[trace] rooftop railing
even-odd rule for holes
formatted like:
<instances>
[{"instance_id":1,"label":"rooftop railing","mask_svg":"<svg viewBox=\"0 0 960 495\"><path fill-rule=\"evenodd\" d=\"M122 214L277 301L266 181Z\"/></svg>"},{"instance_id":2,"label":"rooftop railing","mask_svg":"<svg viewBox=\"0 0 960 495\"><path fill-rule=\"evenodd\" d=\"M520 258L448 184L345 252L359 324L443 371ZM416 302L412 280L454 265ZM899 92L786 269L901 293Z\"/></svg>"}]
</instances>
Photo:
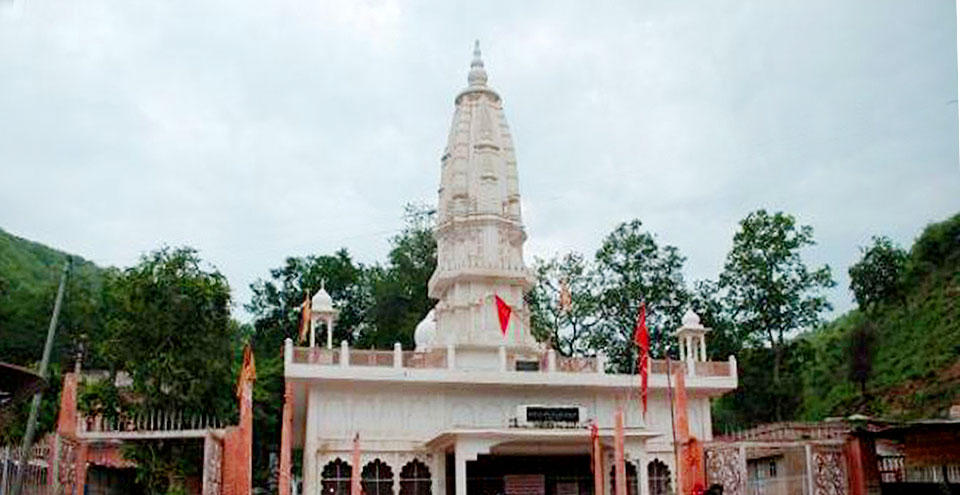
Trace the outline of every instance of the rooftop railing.
<instances>
[{"instance_id":1,"label":"rooftop railing","mask_svg":"<svg viewBox=\"0 0 960 495\"><path fill-rule=\"evenodd\" d=\"M441 369L456 368L456 348L452 346L421 351L403 351L398 343L393 350L363 350L351 349L345 342L337 349L294 347L289 340L286 345L290 363L325 366L415 369ZM501 371L579 373L606 373L606 358L602 355L595 357L569 357L557 355L555 351L537 352L508 350L501 346L499 353ZM679 368L685 369L688 376L707 377L736 377L736 359L732 357L727 361L670 361L671 372ZM667 360L650 360L650 374L667 374Z\"/></svg>"}]
</instances>

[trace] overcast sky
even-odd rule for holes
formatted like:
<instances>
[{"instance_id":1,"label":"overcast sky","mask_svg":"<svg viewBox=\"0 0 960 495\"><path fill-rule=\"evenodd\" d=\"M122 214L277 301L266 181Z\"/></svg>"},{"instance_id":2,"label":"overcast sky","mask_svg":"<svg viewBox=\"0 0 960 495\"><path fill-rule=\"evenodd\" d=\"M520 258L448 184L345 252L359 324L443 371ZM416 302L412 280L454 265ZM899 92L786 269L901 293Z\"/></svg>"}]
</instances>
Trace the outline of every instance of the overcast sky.
<instances>
[{"instance_id":1,"label":"overcast sky","mask_svg":"<svg viewBox=\"0 0 960 495\"><path fill-rule=\"evenodd\" d=\"M407 201L436 202L439 167L457 92L465 87L473 40L480 38L491 85L501 94L516 146L528 242L526 259L574 250L592 253L617 223L637 217L664 243L676 245L686 257L687 280L717 277L739 220L756 208L787 211L813 227L818 244L804 253L809 264L829 263L839 284L830 296L838 311L851 307L846 270L873 234L887 234L907 248L924 225L960 211L958 148L956 3L952 1L755 0L751 1L496 2L226 1L104 1L0 0L0 228L107 265L128 266L145 252L164 244L193 246L230 279L239 318L250 295L249 284L291 255L328 253L343 246L365 263L383 259Z\"/></svg>"}]
</instances>

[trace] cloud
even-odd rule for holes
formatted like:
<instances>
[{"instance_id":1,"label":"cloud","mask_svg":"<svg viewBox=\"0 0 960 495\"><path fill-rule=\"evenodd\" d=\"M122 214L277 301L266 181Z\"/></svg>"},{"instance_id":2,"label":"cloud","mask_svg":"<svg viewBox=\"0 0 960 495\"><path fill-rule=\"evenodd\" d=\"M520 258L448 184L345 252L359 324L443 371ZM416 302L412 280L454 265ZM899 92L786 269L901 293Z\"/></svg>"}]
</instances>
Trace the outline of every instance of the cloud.
<instances>
[{"instance_id":1,"label":"cloud","mask_svg":"<svg viewBox=\"0 0 960 495\"><path fill-rule=\"evenodd\" d=\"M638 216L662 242L677 245L686 256L688 279L715 278L739 220L757 207L787 211L814 227L818 245L807 253L809 263L830 263L840 283L830 298L840 310L850 307L845 271L872 234L888 234L906 246L925 224L960 210L955 6L947 2L872 2L869 8L849 1L584 3L574 2L471 3L371 1L191 2L137 3L100 0L9 2L0 8L0 207L0 227L106 264L129 265L143 252L165 244L191 244L228 276L242 317L250 283L289 256L329 252L344 245L365 263L383 258L406 201L435 201L439 164L457 92L464 87L472 40L480 37L492 85L501 93L517 149L530 259L573 249L590 253L618 223Z\"/></svg>"}]
</instances>

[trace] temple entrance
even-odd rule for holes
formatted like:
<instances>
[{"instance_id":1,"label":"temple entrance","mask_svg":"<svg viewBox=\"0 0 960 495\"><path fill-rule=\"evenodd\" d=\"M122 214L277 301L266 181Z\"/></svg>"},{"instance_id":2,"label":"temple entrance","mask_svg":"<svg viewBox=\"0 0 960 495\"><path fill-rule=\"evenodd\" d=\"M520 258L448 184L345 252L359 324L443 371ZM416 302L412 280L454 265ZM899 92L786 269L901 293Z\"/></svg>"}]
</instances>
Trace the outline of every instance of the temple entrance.
<instances>
[{"instance_id":1,"label":"temple entrance","mask_svg":"<svg viewBox=\"0 0 960 495\"><path fill-rule=\"evenodd\" d=\"M590 455L540 455L534 456L512 455L479 455L477 461L467 462L467 494L472 495L593 495L593 475L590 468Z\"/></svg>"}]
</instances>

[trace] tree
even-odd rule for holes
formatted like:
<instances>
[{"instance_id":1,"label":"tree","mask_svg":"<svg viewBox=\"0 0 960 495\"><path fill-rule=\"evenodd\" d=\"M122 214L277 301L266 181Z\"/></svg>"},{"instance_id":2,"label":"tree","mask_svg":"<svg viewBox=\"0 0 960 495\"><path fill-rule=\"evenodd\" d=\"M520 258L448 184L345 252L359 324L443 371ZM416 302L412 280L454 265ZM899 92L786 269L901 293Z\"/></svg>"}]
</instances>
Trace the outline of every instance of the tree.
<instances>
[{"instance_id":1,"label":"tree","mask_svg":"<svg viewBox=\"0 0 960 495\"><path fill-rule=\"evenodd\" d=\"M671 335L673 330L679 327L688 297L682 275L682 269L685 259L676 247L658 245L653 235L642 230L642 222L636 219L621 224L605 238L596 255L597 270L599 278L599 308L603 321L595 334L593 345L606 350L614 369L628 373L636 372L636 347L633 343L633 335L638 309L642 301L646 303L648 328L651 334L651 356L662 357L675 346Z\"/></svg>"},{"instance_id":2,"label":"tree","mask_svg":"<svg viewBox=\"0 0 960 495\"><path fill-rule=\"evenodd\" d=\"M822 313L831 307L821 291L835 285L828 265L810 271L801 259L800 249L814 244L812 226L797 226L794 216L779 212L771 214L762 209L751 213L740 222L740 230L736 233L719 280L719 287L725 291L725 302L728 307L738 335L745 343L757 346L769 346L773 354L772 373L772 384L775 419L782 420L785 397L791 393L783 389L781 380L786 340L788 336L820 322Z\"/></svg>"},{"instance_id":3,"label":"tree","mask_svg":"<svg viewBox=\"0 0 960 495\"><path fill-rule=\"evenodd\" d=\"M407 349L413 348L413 336L416 325L421 321L435 304L428 296L427 287L429 280L436 268L437 258L437 245L433 234L434 210L424 205L408 204L405 208L405 226L402 231L391 239L391 248L386 266L377 266L369 271L368 278L373 296L370 323L359 335L358 345L363 347L390 348L398 341Z\"/></svg>"},{"instance_id":4,"label":"tree","mask_svg":"<svg viewBox=\"0 0 960 495\"><path fill-rule=\"evenodd\" d=\"M854 293L854 297L861 309L866 310L878 304L886 302L902 295L903 278L908 258L906 251L895 245L889 238L873 236L873 246L867 248L861 247L861 259L850 267L848 271L850 278L850 289Z\"/></svg>"},{"instance_id":5,"label":"tree","mask_svg":"<svg viewBox=\"0 0 960 495\"><path fill-rule=\"evenodd\" d=\"M371 299L369 287L365 282L366 270L362 264L355 263L347 249L340 249L332 255L313 255L302 257L288 257L283 266L270 270L270 279L260 279L251 284L252 298L245 308L254 315L255 347L259 349L271 348L271 355L279 352L286 337L298 341L302 302L307 297L312 297L322 286L330 295L336 308L340 311L334 329L334 342L339 343L342 339L352 343L360 326L367 320Z\"/></svg>"},{"instance_id":6,"label":"tree","mask_svg":"<svg viewBox=\"0 0 960 495\"><path fill-rule=\"evenodd\" d=\"M862 398L866 396L866 384L870 376L872 369L872 360L873 348L876 332L875 326L871 321L867 321L862 324L854 328L850 335L850 341L849 345L850 355L850 368L849 373L850 379L859 385Z\"/></svg>"},{"instance_id":7,"label":"tree","mask_svg":"<svg viewBox=\"0 0 960 495\"><path fill-rule=\"evenodd\" d=\"M213 268L204 268L196 250L186 247L172 249L165 247L142 257L138 265L122 271L114 270L108 272L105 283L106 339L99 343L98 350L110 363L114 370L123 370L130 374L133 393L141 408L210 412L223 417L232 415L234 410L233 385L233 363L236 349L239 345L230 325L230 290L225 277Z\"/></svg>"},{"instance_id":8,"label":"tree","mask_svg":"<svg viewBox=\"0 0 960 495\"><path fill-rule=\"evenodd\" d=\"M725 305L718 283L710 280L696 281L690 293L689 305L691 309L698 314L703 325L710 329L707 339L709 343L708 350L708 360L726 360L732 355L738 355L744 344L737 334L729 310Z\"/></svg>"},{"instance_id":9,"label":"tree","mask_svg":"<svg viewBox=\"0 0 960 495\"><path fill-rule=\"evenodd\" d=\"M315 255L287 258L283 266L270 270L270 278L257 280L251 286L253 296L245 308L254 315L252 339L258 375L254 388L253 414L254 428L253 444L255 484L261 485L268 479L270 452L276 452L280 437L284 387L282 346L286 337L298 342L301 307L305 297L311 297L323 286L331 296L335 307L340 311L334 330L334 342L338 343L342 340L353 343L364 323L369 319L372 298L366 266L354 261L346 249L340 249L332 255Z\"/></svg>"},{"instance_id":10,"label":"tree","mask_svg":"<svg viewBox=\"0 0 960 495\"><path fill-rule=\"evenodd\" d=\"M536 259L534 269L538 281L531 291L526 294L526 300L531 313L531 325L534 336L541 341L549 341L555 350L566 356L583 355L591 353L590 341L595 327L599 322L598 311L597 278L593 268L580 253L571 252L561 257L555 257L548 260ZM569 310L560 307L561 287L566 282L571 297Z\"/></svg>"}]
</instances>

